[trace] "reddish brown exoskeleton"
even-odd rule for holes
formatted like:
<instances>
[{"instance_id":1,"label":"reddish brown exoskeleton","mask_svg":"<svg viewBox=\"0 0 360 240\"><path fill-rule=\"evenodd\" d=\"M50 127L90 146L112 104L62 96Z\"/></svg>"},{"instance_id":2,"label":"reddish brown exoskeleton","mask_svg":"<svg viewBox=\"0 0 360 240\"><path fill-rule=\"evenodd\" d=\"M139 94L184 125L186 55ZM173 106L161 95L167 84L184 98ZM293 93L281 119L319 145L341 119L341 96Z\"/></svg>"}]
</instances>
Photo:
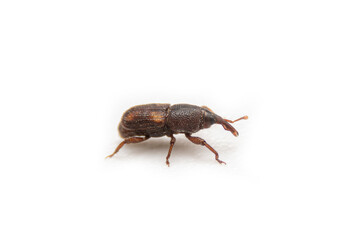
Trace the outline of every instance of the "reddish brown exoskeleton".
<instances>
[{"instance_id":1,"label":"reddish brown exoskeleton","mask_svg":"<svg viewBox=\"0 0 360 240\"><path fill-rule=\"evenodd\" d=\"M127 110L123 115L118 128L120 136L126 140L121 142L115 150L114 153L107 157L111 157L117 153L123 145L131 143L140 143L152 137L156 137L167 136L171 138L169 151L166 159L166 163L169 167L169 159L171 152L176 140L173 135L176 134L183 133L193 143L205 146L215 154L215 159L220 163L227 164L220 160L217 152L204 140L198 137L191 136L191 134L197 132L202 129L208 128L214 124L221 124L225 130L230 131L234 136L238 136L236 129L229 123L233 123L242 119L248 119L248 117L244 116L233 121L226 119L224 119L213 112L212 110L205 106L200 107L198 106L186 104L177 104L173 105L167 104L147 104L135 106Z\"/></svg>"}]
</instances>

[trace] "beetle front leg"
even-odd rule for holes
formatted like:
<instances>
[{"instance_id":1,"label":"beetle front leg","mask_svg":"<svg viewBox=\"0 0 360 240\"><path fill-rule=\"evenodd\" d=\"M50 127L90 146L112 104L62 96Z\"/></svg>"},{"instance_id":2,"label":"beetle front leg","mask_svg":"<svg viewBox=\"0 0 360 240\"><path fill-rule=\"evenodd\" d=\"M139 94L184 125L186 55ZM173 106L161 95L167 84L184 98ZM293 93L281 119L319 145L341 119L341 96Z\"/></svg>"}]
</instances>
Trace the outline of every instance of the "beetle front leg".
<instances>
[{"instance_id":1,"label":"beetle front leg","mask_svg":"<svg viewBox=\"0 0 360 240\"><path fill-rule=\"evenodd\" d=\"M170 165L169 160L167 159L169 159L174 145L176 141L176 139L173 135L169 136L171 137L170 146L167 157L166 158L166 163L168 166L169 167Z\"/></svg>"},{"instance_id":2,"label":"beetle front leg","mask_svg":"<svg viewBox=\"0 0 360 240\"><path fill-rule=\"evenodd\" d=\"M125 144L134 143L139 143L144 141L150 138L151 137L143 137L145 138L137 137L131 137L133 138L128 138L121 142L112 154L106 157L106 158L110 158L114 156Z\"/></svg>"},{"instance_id":3,"label":"beetle front leg","mask_svg":"<svg viewBox=\"0 0 360 240\"><path fill-rule=\"evenodd\" d=\"M215 149L214 149L208 144L207 143L204 139L198 137L194 137L187 133L187 134L184 135L192 142L192 143L205 146L211 151L215 154L215 159L221 164L226 164L226 162L219 160L219 155Z\"/></svg>"}]
</instances>

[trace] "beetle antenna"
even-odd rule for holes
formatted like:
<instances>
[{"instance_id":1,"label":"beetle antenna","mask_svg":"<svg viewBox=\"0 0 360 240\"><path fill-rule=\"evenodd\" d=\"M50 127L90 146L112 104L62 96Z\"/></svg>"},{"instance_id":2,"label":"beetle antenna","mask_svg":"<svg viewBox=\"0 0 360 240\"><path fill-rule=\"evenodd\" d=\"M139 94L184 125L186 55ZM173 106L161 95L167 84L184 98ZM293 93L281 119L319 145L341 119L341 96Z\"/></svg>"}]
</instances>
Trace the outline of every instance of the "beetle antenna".
<instances>
[{"instance_id":1,"label":"beetle antenna","mask_svg":"<svg viewBox=\"0 0 360 240\"><path fill-rule=\"evenodd\" d=\"M246 115L238 119L234 120L223 119L225 120L225 121L230 123L234 123L240 120L247 120L248 119L248 115L247 117Z\"/></svg>"}]
</instances>

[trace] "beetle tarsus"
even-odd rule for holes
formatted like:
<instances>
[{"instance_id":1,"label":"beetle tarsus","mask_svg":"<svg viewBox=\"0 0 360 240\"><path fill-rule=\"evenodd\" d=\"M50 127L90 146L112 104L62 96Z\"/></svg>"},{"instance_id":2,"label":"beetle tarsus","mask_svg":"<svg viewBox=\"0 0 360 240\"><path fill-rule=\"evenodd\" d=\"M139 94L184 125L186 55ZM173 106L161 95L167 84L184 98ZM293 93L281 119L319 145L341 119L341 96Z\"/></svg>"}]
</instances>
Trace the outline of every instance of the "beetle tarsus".
<instances>
[{"instance_id":1,"label":"beetle tarsus","mask_svg":"<svg viewBox=\"0 0 360 240\"><path fill-rule=\"evenodd\" d=\"M216 159L219 163L220 164L225 164L226 166L226 162L222 161L218 159Z\"/></svg>"},{"instance_id":2,"label":"beetle tarsus","mask_svg":"<svg viewBox=\"0 0 360 240\"><path fill-rule=\"evenodd\" d=\"M222 163L226 164L226 163L220 160L219 159L219 155L216 150L209 145L204 139L198 137L194 137L187 133L185 135L192 143L205 146L206 147L215 154L215 158L217 162L218 161L221 165Z\"/></svg>"},{"instance_id":3,"label":"beetle tarsus","mask_svg":"<svg viewBox=\"0 0 360 240\"><path fill-rule=\"evenodd\" d=\"M124 140L124 141L120 143L112 154L107 156L106 158L112 158L123 146L124 145L126 144L126 140Z\"/></svg>"},{"instance_id":4,"label":"beetle tarsus","mask_svg":"<svg viewBox=\"0 0 360 240\"><path fill-rule=\"evenodd\" d=\"M128 138L121 142L112 154L106 157L106 158L110 158L114 156L125 144L134 143L139 143L144 141L150 138L150 137L145 136L147 137L136 137Z\"/></svg>"}]
</instances>

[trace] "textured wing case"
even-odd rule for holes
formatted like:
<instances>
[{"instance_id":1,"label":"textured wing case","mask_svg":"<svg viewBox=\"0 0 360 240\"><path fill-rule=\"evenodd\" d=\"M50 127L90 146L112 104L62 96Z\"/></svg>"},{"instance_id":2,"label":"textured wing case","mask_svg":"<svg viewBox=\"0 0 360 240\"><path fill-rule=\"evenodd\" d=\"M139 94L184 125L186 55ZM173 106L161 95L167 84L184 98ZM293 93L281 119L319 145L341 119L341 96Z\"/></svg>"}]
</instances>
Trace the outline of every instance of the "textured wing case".
<instances>
[{"instance_id":1,"label":"textured wing case","mask_svg":"<svg viewBox=\"0 0 360 240\"><path fill-rule=\"evenodd\" d=\"M168 111L170 104L146 104L132 107L123 114L122 119L119 126L119 132L122 137L125 138L133 136L146 136L155 137L164 136L166 133L166 129L165 124Z\"/></svg>"}]
</instances>

